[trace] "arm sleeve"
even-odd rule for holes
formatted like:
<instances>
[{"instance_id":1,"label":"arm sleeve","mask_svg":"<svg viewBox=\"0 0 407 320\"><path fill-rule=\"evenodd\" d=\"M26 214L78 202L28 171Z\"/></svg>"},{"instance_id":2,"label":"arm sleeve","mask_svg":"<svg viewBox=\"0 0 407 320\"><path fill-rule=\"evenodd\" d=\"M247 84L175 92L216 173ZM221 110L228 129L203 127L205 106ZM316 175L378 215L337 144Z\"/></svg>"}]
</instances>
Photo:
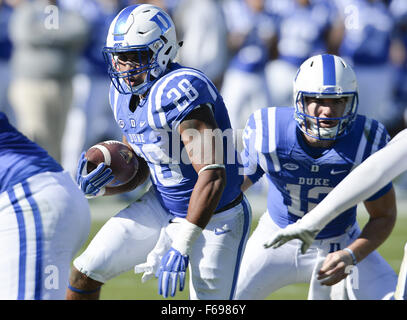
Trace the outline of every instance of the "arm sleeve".
<instances>
[{"instance_id":1,"label":"arm sleeve","mask_svg":"<svg viewBox=\"0 0 407 320\"><path fill-rule=\"evenodd\" d=\"M303 220L307 225L321 229L341 213L362 201L363 201L383 187L400 174L407 170L407 128L393 138L387 146L368 157L363 163L356 168L329 193L322 202L310 212L304 216Z\"/></svg>"}]
</instances>

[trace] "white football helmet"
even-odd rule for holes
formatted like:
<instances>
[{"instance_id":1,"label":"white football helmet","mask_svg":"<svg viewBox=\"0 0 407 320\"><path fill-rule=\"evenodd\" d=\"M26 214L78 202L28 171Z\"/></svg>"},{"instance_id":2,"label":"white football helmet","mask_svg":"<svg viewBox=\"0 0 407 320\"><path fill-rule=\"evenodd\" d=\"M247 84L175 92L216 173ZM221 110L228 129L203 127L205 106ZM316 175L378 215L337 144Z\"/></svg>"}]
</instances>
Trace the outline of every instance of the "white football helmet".
<instances>
[{"instance_id":1,"label":"white football helmet","mask_svg":"<svg viewBox=\"0 0 407 320\"><path fill-rule=\"evenodd\" d=\"M156 6L145 4L128 6L124 9L115 17L110 26L107 38L106 45L103 49L105 60L108 65L108 72L112 82L120 93L129 94L144 94L152 85L163 73L166 69L169 62L175 58L179 47L177 41L174 23L168 14L162 9ZM137 60L131 70L127 71L119 71L117 64L118 56L124 53L131 53ZM130 78L136 75L145 72L147 73L145 81L134 86L130 85ZM128 81L124 81L127 77Z\"/></svg>"},{"instance_id":2,"label":"white football helmet","mask_svg":"<svg viewBox=\"0 0 407 320\"><path fill-rule=\"evenodd\" d=\"M337 56L328 54L324 54L314 56L306 60L300 67L295 78L293 88L294 93L295 119L300 130L306 134L319 140L334 140L349 133L357 114L358 102L358 87L355 74L351 67L341 58ZM324 98L339 98L348 97L345 110L342 116L338 118L322 118L309 115L305 101L305 97ZM331 128L324 128L320 127L320 120L331 120L338 121L337 125Z\"/></svg>"}]
</instances>

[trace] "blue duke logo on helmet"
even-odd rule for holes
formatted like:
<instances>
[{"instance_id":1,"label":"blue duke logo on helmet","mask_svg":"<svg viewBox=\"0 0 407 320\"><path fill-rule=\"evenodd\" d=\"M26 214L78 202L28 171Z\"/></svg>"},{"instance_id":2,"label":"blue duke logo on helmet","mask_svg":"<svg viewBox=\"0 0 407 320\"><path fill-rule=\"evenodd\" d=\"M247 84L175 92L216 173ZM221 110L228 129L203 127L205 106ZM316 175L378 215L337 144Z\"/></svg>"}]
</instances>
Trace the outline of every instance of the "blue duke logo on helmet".
<instances>
[{"instance_id":1,"label":"blue duke logo on helmet","mask_svg":"<svg viewBox=\"0 0 407 320\"><path fill-rule=\"evenodd\" d=\"M171 27L171 23L162 12L158 12L155 16L152 17L150 21L154 21L160 28L163 33L164 33ZM162 20L165 21L165 24L162 23Z\"/></svg>"},{"instance_id":2,"label":"blue duke logo on helmet","mask_svg":"<svg viewBox=\"0 0 407 320\"><path fill-rule=\"evenodd\" d=\"M103 54L108 67L108 72L113 84L120 93L127 94L144 94L165 71L168 65L175 57L179 47L176 36L174 24L170 17L165 11L158 7L151 5L143 4L130 6L124 9L115 17L110 26L106 42L106 46L103 49Z\"/></svg>"},{"instance_id":3,"label":"blue duke logo on helmet","mask_svg":"<svg viewBox=\"0 0 407 320\"><path fill-rule=\"evenodd\" d=\"M358 88L355 74L351 67L341 58L334 55L324 54L312 57L306 60L300 67L295 78L294 83L293 90L295 110L295 119L300 130L306 134L319 140L334 140L349 133L352 127L357 114L358 100ZM308 113L305 101L305 97L341 99L339 98L347 98L346 106L342 116L337 118L323 118L312 116ZM319 125L322 120L330 120L338 122L335 126L330 128L324 128Z\"/></svg>"}]
</instances>

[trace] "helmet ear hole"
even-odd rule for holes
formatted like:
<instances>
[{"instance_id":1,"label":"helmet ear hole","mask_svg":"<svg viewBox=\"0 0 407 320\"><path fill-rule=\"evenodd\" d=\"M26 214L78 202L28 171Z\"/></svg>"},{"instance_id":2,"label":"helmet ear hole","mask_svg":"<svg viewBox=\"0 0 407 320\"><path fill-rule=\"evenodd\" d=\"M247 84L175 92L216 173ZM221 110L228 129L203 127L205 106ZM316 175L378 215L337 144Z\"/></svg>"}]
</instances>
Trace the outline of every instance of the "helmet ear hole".
<instances>
[{"instance_id":1,"label":"helmet ear hole","mask_svg":"<svg viewBox=\"0 0 407 320\"><path fill-rule=\"evenodd\" d=\"M160 39L164 41L165 44L169 43L168 42L167 38L165 36L161 35L160 38Z\"/></svg>"},{"instance_id":2,"label":"helmet ear hole","mask_svg":"<svg viewBox=\"0 0 407 320\"><path fill-rule=\"evenodd\" d=\"M171 53L172 47L169 47L164 54L165 55L169 55L170 51Z\"/></svg>"}]
</instances>

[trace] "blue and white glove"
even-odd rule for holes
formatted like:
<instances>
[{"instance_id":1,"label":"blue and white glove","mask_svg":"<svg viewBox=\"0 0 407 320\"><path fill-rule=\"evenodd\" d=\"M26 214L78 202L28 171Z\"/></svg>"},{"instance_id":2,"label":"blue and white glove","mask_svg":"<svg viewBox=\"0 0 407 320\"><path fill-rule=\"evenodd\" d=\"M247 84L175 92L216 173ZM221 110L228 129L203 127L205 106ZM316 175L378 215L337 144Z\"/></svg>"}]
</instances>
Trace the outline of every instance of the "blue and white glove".
<instances>
[{"instance_id":1,"label":"blue and white glove","mask_svg":"<svg viewBox=\"0 0 407 320\"><path fill-rule=\"evenodd\" d=\"M87 171L87 167L86 165L88 160L85 157L85 152L82 152L78 165L76 177L76 181L80 188L88 199L104 195L105 191L105 186L111 182L114 178L111 168L104 168L107 166L103 163L100 163L96 168L89 173Z\"/></svg>"},{"instance_id":2,"label":"blue and white glove","mask_svg":"<svg viewBox=\"0 0 407 320\"><path fill-rule=\"evenodd\" d=\"M167 298L171 286L171 296L173 297L176 292L178 280L179 280L179 290L182 292L185 286L186 271L189 261L189 257L191 253L193 244L202 233L202 228L184 218L176 218L172 221L178 223L172 223L166 228L169 235L174 237L170 248L161 259L160 266L156 274L158 278L158 293L166 298Z\"/></svg>"},{"instance_id":3,"label":"blue and white glove","mask_svg":"<svg viewBox=\"0 0 407 320\"><path fill-rule=\"evenodd\" d=\"M177 250L171 247L167 253L162 258L160 267L156 275L158 278L158 293L166 298L167 298L171 285L171 296L174 297L175 296L177 284L179 279L179 290L182 292L185 286L186 271L189 261L189 255L183 255Z\"/></svg>"},{"instance_id":4,"label":"blue and white glove","mask_svg":"<svg viewBox=\"0 0 407 320\"><path fill-rule=\"evenodd\" d=\"M264 248L269 248L271 247L275 249L281 246L287 242L293 239L300 239L302 242L301 249L301 253L304 254L312 244L315 239L316 235L321 231L305 222L305 218L297 220L298 221L294 223L289 225L275 233L269 240L264 243Z\"/></svg>"}]
</instances>

